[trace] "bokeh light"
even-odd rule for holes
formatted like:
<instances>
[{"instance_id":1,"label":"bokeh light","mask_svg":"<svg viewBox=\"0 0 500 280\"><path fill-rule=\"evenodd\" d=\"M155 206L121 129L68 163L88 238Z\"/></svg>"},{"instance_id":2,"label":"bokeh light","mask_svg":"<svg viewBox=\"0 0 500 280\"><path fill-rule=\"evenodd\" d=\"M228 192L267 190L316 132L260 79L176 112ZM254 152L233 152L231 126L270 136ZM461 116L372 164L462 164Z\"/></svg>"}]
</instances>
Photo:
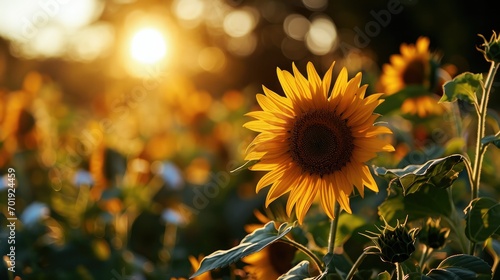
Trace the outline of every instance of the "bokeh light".
<instances>
[{"instance_id":1,"label":"bokeh light","mask_svg":"<svg viewBox=\"0 0 500 280\"><path fill-rule=\"evenodd\" d=\"M225 32L229 35L233 37L242 37L249 34L253 29L257 23L256 13L252 10L247 9L243 10L236 10L232 11L225 16L223 26Z\"/></svg>"},{"instance_id":2,"label":"bokeh light","mask_svg":"<svg viewBox=\"0 0 500 280\"><path fill-rule=\"evenodd\" d=\"M156 63L165 57L167 50L167 44L165 36L159 31L155 29L151 28L143 28L136 32L131 39L130 46L130 51L133 58L140 62L148 64Z\"/></svg>"},{"instance_id":3,"label":"bokeh light","mask_svg":"<svg viewBox=\"0 0 500 280\"><path fill-rule=\"evenodd\" d=\"M326 17L318 16L312 20L310 29L306 37L306 43L309 50L313 53L317 55L323 55L333 51L338 39L337 32L336 28L332 20Z\"/></svg>"}]
</instances>

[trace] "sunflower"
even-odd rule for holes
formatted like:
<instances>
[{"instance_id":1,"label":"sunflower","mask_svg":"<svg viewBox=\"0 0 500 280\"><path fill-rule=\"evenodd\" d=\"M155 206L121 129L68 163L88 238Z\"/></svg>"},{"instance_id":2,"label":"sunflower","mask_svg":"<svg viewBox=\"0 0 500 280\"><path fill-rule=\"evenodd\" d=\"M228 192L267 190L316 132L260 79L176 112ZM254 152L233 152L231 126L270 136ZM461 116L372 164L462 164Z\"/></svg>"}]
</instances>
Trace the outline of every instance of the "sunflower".
<instances>
[{"instance_id":1,"label":"sunflower","mask_svg":"<svg viewBox=\"0 0 500 280\"><path fill-rule=\"evenodd\" d=\"M401 54L395 54L390 57L390 64L383 65L383 72L380 78L381 91L386 93L387 95L391 95L411 85L421 85L429 91L429 95L423 95L405 100L401 107L401 112L424 117L428 115L438 115L444 113L444 107L438 103L438 96L431 93L441 88L436 84L440 79L438 76L440 72L437 67L439 63L436 55L431 53L429 49L430 40L426 37L419 37L415 45L402 43L400 49Z\"/></svg>"},{"instance_id":2,"label":"sunflower","mask_svg":"<svg viewBox=\"0 0 500 280\"><path fill-rule=\"evenodd\" d=\"M372 112L381 102L381 92L365 97L366 85L360 86L361 72L348 81L348 74L345 68L341 70L332 90L330 88L334 62L321 80L313 65L310 61L307 65L308 80L303 76L293 63L293 76L290 72L277 69L277 75L286 96L283 97L263 86L264 94L257 94L256 98L263 111L249 112L247 115L256 119L248 122L243 126L259 133L249 145L245 159L259 161L249 169L259 171L270 171L261 178L256 187L257 192L271 184L266 200L266 207L280 196L289 193L286 208L287 215L290 216L294 207L298 222L302 223L306 213L314 201L319 198L322 207L330 218L334 219L334 205L336 200L346 212L350 213L349 196L353 191L353 185L364 196L364 186L374 191L379 190L365 162L375 157L377 152L395 150L386 139L380 139L379 135L392 133L387 127L372 125L378 116Z\"/></svg>"}]
</instances>

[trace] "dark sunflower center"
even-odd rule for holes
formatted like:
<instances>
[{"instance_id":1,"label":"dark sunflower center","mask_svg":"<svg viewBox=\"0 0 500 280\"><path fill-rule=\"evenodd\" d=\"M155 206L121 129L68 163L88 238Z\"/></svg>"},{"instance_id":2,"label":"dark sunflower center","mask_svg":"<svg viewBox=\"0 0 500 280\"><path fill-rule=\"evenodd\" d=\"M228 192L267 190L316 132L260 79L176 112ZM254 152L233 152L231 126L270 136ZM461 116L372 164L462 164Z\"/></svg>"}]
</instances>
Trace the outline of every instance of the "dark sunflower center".
<instances>
[{"instance_id":1,"label":"dark sunflower center","mask_svg":"<svg viewBox=\"0 0 500 280\"><path fill-rule=\"evenodd\" d=\"M412 60L406 67L404 71L402 76L404 83L408 85L417 84L423 84L425 81L425 77L426 77L425 73L426 67L424 63L424 61L417 59L416 60Z\"/></svg>"},{"instance_id":2,"label":"dark sunflower center","mask_svg":"<svg viewBox=\"0 0 500 280\"><path fill-rule=\"evenodd\" d=\"M321 176L332 173L339 170L349 162L354 148L352 133L345 121L341 119L336 113L325 110L307 113L297 118L290 132L290 151L292 159L301 167L304 172Z\"/></svg>"}]
</instances>

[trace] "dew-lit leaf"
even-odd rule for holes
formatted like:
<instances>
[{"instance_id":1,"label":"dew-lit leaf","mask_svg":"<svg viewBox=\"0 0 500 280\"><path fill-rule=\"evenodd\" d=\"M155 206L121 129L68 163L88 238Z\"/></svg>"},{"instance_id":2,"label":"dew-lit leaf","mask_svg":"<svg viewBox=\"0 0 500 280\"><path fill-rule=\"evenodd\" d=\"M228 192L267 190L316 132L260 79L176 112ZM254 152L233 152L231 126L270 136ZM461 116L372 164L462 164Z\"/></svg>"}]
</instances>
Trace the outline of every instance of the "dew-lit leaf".
<instances>
[{"instance_id":1,"label":"dew-lit leaf","mask_svg":"<svg viewBox=\"0 0 500 280\"><path fill-rule=\"evenodd\" d=\"M257 252L284 236L291 231L292 226L286 223L281 224L278 230L276 230L273 220L264 225L264 227L258 229L243 238L239 245L228 250L219 250L205 257L202 261L198 270L189 278L191 279L202 274L202 273L234 263L244 257Z\"/></svg>"}]
</instances>

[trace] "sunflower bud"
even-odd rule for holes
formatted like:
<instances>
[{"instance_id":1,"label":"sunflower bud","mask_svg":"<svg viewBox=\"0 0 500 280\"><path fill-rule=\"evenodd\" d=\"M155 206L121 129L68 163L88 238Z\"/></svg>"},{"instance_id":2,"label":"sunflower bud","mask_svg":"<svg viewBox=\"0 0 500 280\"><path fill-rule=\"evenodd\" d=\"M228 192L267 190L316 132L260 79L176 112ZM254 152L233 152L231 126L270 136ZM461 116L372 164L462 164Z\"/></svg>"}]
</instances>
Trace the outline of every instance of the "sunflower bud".
<instances>
[{"instance_id":1,"label":"sunflower bud","mask_svg":"<svg viewBox=\"0 0 500 280\"><path fill-rule=\"evenodd\" d=\"M379 229L380 233L369 232L373 236L364 235L372 240L375 245L365 249L375 248L380 252L376 253L385 262L396 263L400 263L408 259L415 250L415 237L419 229L415 228L408 230L406 227L406 219L403 224L397 223L396 227L392 227L386 223L383 229Z\"/></svg>"},{"instance_id":2,"label":"sunflower bud","mask_svg":"<svg viewBox=\"0 0 500 280\"><path fill-rule=\"evenodd\" d=\"M490 40L488 42L486 39L483 35L479 34L479 35L484 41L485 42L481 45L482 46L477 48L484 56L487 61L491 62L500 63L500 38L493 30L493 34Z\"/></svg>"},{"instance_id":3,"label":"sunflower bud","mask_svg":"<svg viewBox=\"0 0 500 280\"><path fill-rule=\"evenodd\" d=\"M419 241L429 247L434 249L438 249L442 247L445 243L448 236L450 232L450 228L442 228L440 225L440 219L436 220L429 218L426 223L422 230L418 235Z\"/></svg>"}]
</instances>

